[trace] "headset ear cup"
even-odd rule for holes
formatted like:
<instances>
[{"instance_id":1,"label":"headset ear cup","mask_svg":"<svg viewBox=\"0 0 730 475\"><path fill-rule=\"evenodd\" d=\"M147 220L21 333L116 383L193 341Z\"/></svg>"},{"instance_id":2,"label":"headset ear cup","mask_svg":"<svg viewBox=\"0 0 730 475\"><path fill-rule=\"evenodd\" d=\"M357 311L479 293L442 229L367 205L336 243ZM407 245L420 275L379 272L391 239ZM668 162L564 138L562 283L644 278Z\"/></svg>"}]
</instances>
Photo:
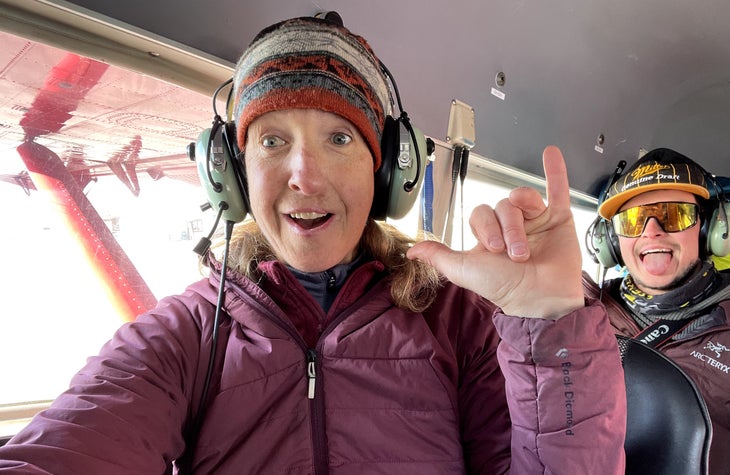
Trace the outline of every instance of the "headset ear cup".
<instances>
[{"instance_id":1,"label":"headset ear cup","mask_svg":"<svg viewBox=\"0 0 730 475\"><path fill-rule=\"evenodd\" d=\"M375 173L374 180L374 195L370 215L373 219L380 220L385 220L387 216L392 180L393 171L397 158L399 135L399 123L391 116L387 116L385 122L381 139L381 165Z\"/></svg>"},{"instance_id":2,"label":"headset ear cup","mask_svg":"<svg viewBox=\"0 0 730 475\"><path fill-rule=\"evenodd\" d=\"M728 235L728 229L727 214L730 210L730 203L720 202L715 206L707 224L706 243L707 254L719 257L727 256L730 252L730 238ZM719 206L723 207L722 211Z\"/></svg>"},{"instance_id":3,"label":"headset ear cup","mask_svg":"<svg viewBox=\"0 0 730 475\"><path fill-rule=\"evenodd\" d=\"M209 203L215 211L223 209L222 218L227 221L239 222L243 220L248 212L237 164L233 154L235 152L227 138L226 127L229 125L217 120L212 128L203 130L199 136L195 146L195 157L199 178L205 190Z\"/></svg>"},{"instance_id":4,"label":"headset ear cup","mask_svg":"<svg viewBox=\"0 0 730 475\"><path fill-rule=\"evenodd\" d=\"M622 258L620 246L620 242L618 236L615 232L612 224L610 221L606 221L606 234L608 238L609 246L609 250L612 256L612 260L616 263L613 265L624 266L624 263Z\"/></svg>"},{"instance_id":5,"label":"headset ear cup","mask_svg":"<svg viewBox=\"0 0 730 475\"><path fill-rule=\"evenodd\" d=\"M251 212L249 197L247 186L247 180L244 155L239 148L237 142L236 125L232 122L226 122L223 131L223 139L227 145L229 154L232 158L231 163L243 201L243 207L242 211L244 215Z\"/></svg>"},{"instance_id":6,"label":"headset ear cup","mask_svg":"<svg viewBox=\"0 0 730 475\"><path fill-rule=\"evenodd\" d=\"M423 180L421 176L425 172L427 147L426 139L421 131L412 126L405 113L401 118L396 120L391 117L387 117L381 141L381 166L375 175L375 193L371 210L371 217L381 220L388 218L398 219L402 218L412 209L419 194Z\"/></svg>"},{"instance_id":7,"label":"headset ear cup","mask_svg":"<svg viewBox=\"0 0 730 475\"><path fill-rule=\"evenodd\" d=\"M609 220L598 217L589 230L591 233L590 239L591 247L589 250L595 261L606 268L612 268L618 265L623 265L618 238L612 228Z\"/></svg>"}]
</instances>

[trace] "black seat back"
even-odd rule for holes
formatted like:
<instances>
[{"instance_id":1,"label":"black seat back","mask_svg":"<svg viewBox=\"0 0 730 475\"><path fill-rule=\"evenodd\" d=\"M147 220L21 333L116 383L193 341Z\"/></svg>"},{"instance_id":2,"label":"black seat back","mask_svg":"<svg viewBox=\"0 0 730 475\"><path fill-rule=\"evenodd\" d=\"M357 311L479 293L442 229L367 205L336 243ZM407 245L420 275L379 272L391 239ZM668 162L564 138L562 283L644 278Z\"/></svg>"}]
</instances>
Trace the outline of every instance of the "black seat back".
<instances>
[{"instance_id":1,"label":"black seat back","mask_svg":"<svg viewBox=\"0 0 730 475\"><path fill-rule=\"evenodd\" d=\"M617 335L625 376L628 409L627 420L627 434L625 445L627 461L626 474L649 475L672 474L706 474L708 470L709 449L712 436L712 429L707 407L694 382L672 361L663 354L636 340Z\"/></svg>"}]
</instances>

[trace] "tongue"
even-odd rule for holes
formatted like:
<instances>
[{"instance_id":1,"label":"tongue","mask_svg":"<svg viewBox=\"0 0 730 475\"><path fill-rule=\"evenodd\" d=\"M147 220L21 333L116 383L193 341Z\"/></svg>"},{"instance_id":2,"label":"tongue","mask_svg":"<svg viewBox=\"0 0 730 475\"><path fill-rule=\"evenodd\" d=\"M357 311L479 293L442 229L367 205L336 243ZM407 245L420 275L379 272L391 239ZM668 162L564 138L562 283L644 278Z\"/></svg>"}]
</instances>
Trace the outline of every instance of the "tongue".
<instances>
[{"instance_id":1,"label":"tongue","mask_svg":"<svg viewBox=\"0 0 730 475\"><path fill-rule=\"evenodd\" d=\"M656 275L660 275L664 274L667 270L671 261L671 253L651 253L646 255L643 259L643 263L646 270L651 274Z\"/></svg>"},{"instance_id":2,"label":"tongue","mask_svg":"<svg viewBox=\"0 0 730 475\"><path fill-rule=\"evenodd\" d=\"M312 219L296 219L297 224L303 228L307 229L311 229L320 225L326 221L327 217Z\"/></svg>"}]
</instances>

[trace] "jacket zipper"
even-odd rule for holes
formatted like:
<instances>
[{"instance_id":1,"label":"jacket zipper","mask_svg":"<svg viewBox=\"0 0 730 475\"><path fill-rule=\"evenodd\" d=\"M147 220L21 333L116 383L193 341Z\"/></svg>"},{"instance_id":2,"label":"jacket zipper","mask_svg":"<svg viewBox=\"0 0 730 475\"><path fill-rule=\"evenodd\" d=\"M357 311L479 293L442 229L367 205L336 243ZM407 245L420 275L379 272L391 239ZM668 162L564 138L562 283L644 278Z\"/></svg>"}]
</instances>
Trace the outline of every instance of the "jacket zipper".
<instances>
[{"instance_id":1,"label":"jacket zipper","mask_svg":"<svg viewBox=\"0 0 730 475\"><path fill-rule=\"evenodd\" d=\"M308 399L314 399L315 395L316 381L316 351L312 349L307 349L307 366L308 388Z\"/></svg>"},{"instance_id":2,"label":"jacket zipper","mask_svg":"<svg viewBox=\"0 0 730 475\"><path fill-rule=\"evenodd\" d=\"M315 349L306 349L307 361L308 395L310 406L312 439L315 475L326 475L329 471L329 460L327 452L327 444L325 426L325 410L321 384L317 385L317 376L321 369L321 363L317 349L320 349L325 337L329 333L346 318L352 313L352 306L340 312L322 332Z\"/></svg>"},{"instance_id":3,"label":"jacket zipper","mask_svg":"<svg viewBox=\"0 0 730 475\"><path fill-rule=\"evenodd\" d=\"M312 454L314 471L314 475L326 475L328 471L328 459L326 451L326 443L323 401L322 397L317 398L317 392L321 393L316 384L318 369L318 354L316 350L309 347L296 330L279 316L250 299L248 294L241 292L245 299L254 304L264 316L287 333L300 347L304 353L307 384L307 398L309 402L310 414L310 428L312 440Z\"/></svg>"},{"instance_id":4,"label":"jacket zipper","mask_svg":"<svg viewBox=\"0 0 730 475\"><path fill-rule=\"evenodd\" d=\"M304 352L307 383L307 396L310 408L310 422L312 441L314 475L327 475L329 471L329 460L327 452L327 445L325 427L325 412L321 384L317 385L317 376L321 374L321 363L317 349L309 348L299 333L288 324L284 320L249 297L244 291L240 295L255 306L268 318L292 337ZM316 346L320 347L325 336L348 316L353 311L354 305L342 310L323 331ZM328 281L334 282L334 274ZM365 295L374 291L370 289ZM364 301L361 296L360 301Z\"/></svg>"},{"instance_id":5,"label":"jacket zipper","mask_svg":"<svg viewBox=\"0 0 730 475\"><path fill-rule=\"evenodd\" d=\"M316 377L321 365L318 361L318 352L314 349L307 349L307 363L308 395L310 410L310 418L312 441L314 473L317 475L327 475L329 468L325 428L324 405L324 401L322 395L322 389L316 385Z\"/></svg>"},{"instance_id":6,"label":"jacket zipper","mask_svg":"<svg viewBox=\"0 0 730 475\"><path fill-rule=\"evenodd\" d=\"M329 464L325 429L324 402L321 392L321 384L317 385L317 376L320 372L321 366L316 349L309 348L300 335L289 325L275 314L266 309L262 309L263 314L267 316L271 321L288 333L304 352L307 383L307 398L309 402L310 414L310 426L312 441L313 466L315 475L326 475L329 470ZM331 325L328 330L334 327Z\"/></svg>"}]
</instances>

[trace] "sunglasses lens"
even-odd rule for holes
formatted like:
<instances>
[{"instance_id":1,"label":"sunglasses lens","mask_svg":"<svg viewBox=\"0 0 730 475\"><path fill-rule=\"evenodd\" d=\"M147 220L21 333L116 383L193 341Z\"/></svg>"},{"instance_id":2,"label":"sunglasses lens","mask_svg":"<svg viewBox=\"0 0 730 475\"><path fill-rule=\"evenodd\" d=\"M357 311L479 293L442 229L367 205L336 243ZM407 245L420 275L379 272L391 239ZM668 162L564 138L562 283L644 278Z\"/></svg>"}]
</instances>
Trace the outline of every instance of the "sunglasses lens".
<instances>
[{"instance_id":1,"label":"sunglasses lens","mask_svg":"<svg viewBox=\"0 0 730 475\"><path fill-rule=\"evenodd\" d=\"M662 224L666 232L679 232L689 228L695 225L697 220L697 205L686 203L667 203L667 216L666 225Z\"/></svg>"},{"instance_id":2,"label":"sunglasses lens","mask_svg":"<svg viewBox=\"0 0 730 475\"><path fill-rule=\"evenodd\" d=\"M616 214L612 219L614 230L618 235L626 237L637 237L641 235L649 218L655 218L665 232L670 233L683 231L695 225L697 221L698 206L692 203L670 202L661 202L633 207Z\"/></svg>"},{"instance_id":3,"label":"sunglasses lens","mask_svg":"<svg viewBox=\"0 0 730 475\"><path fill-rule=\"evenodd\" d=\"M612 220L616 234L626 237L638 237L642 232L647 219L643 206L638 206L622 211L614 216Z\"/></svg>"}]
</instances>

